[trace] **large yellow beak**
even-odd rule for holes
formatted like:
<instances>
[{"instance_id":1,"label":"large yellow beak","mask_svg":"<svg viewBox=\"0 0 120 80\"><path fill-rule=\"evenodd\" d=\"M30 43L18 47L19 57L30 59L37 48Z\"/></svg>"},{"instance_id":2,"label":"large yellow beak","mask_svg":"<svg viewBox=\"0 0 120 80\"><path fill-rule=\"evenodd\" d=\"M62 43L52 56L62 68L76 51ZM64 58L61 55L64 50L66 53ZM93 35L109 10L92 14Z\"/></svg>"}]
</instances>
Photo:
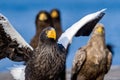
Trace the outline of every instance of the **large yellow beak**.
<instances>
[{"instance_id":1,"label":"large yellow beak","mask_svg":"<svg viewBox=\"0 0 120 80\"><path fill-rule=\"evenodd\" d=\"M97 32L101 34L102 32L103 34L103 28L102 27L98 27Z\"/></svg>"},{"instance_id":2,"label":"large yellow beak","mask_svg":"<svg viewBox=\"0 0 120 80\"><path fill-rule=\"evenodd\" d=\"M54 18L58 17L58 13L55 11L54 10L51 14L51 17Z\"/></svg>"},{"instance_id":3,"label":"large yellow beak","mask_svg":"<svg viewBox=\"0 0 120 80\"><path fill-rule=\"evenodd\" d=\"M39 13L39 20L42 21L47 20L47 17L45 13L41 13L40 15Z\"/></svg>"},{"instance_id":4,"label":"large yellow beak","mask_svg":"<svg viewBox=\"0 0 120 80\"><path fill-rule=\"evenodd\" d=\"M54 39L55 41L56 39L56 31L53 29L50 30L45 33L47 33L47 37L50 38Z\"/></svg>"}]
</instances>

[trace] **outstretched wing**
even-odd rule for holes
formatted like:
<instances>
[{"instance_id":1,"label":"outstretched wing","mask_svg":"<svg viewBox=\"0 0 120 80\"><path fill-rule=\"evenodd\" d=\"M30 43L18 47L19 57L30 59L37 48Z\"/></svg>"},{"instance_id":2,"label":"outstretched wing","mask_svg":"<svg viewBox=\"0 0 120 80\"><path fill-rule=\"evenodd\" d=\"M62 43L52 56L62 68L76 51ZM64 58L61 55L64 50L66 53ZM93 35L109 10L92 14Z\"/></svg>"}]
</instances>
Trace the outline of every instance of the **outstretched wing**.
<instances>
[{"instance_id":1,"label":"outstretched wing","mask_svg":"<svg viewBox=\"0 0 120 80\"><path fill-rule=\"evenodd\" d=\"M84 63L86 58L86 54L85 50L83 50L82 48L78 50L75 55L73 62L72 69L72 70L71 74L72 72L71 76L71 80L78 80L76 79L79 72L81 68Z\"/></svg>"},{"instance_id":2,"label":"outstretched wing","mask_svg":"<svg viewBox=\"0 0 120 80\"><path fill-rule=\"evenodd\" d=\"M99 11L91 14L89 14L84 17L74 24L63 33L58 40L58 43L63 45L65 48L66 50L68 46L71 42L73 37L76 36L88 36L89 35L96 24L103 16L105 13L104 14L105 9L103 9Z\"/></svg>"},{"instance_id":3,"label":"outstretched wing","mask_svg":"<svg viewBox=\"0 0 120 80\"><path fill-rule=\"evenodd\" d=\"M76 34L75 36L77 37L82 36L89 36L95 26L101 19L101 18L106 14L102 12L106 9L104 9L102 10L97 12L91 15L95 15L100 14L97 16L93 19L92 19L86 23L83 27L82 26L80 30L79 28L79 30Z\"/></svg>"},{"instance_id":4,"label":"outstretched wing","mask_svg":"<svg viewBox=\"0 0 120 80\"><path fill-rule=\"evenodd\" d=\"M10 59L14 61L23 61L28 60L29 56L28 54L30 54L33 50L33 49L22 37L12 26L6 17L1 14L0 15L0 59L5 58L3 57L8 57Z\"/></svg>"}]
</instances>

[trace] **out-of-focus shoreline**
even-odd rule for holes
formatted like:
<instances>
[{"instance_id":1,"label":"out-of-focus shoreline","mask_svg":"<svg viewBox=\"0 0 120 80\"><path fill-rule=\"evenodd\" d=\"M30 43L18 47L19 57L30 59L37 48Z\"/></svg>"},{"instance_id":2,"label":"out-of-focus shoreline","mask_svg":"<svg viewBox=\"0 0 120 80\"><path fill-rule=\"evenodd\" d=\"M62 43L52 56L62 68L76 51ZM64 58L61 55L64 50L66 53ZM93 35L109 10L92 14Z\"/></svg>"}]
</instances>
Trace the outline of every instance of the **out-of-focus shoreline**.
<instances>
[{"instance_id":1,"label":"out-of-focus shoreline","mask_svg":"<svg viewBox=\"0 0 120 80\"><path fill-rule=\"evenodd\" d=\"M110 70L107 75L106 75L104 80L120 80L120 66L112 66ZM0 80L14 80L9 72L10 71L3 71L5 72L0 72ZM70 80L70 70L68 68L67 73L67 80Z\"/></svg>"}]
</instances>

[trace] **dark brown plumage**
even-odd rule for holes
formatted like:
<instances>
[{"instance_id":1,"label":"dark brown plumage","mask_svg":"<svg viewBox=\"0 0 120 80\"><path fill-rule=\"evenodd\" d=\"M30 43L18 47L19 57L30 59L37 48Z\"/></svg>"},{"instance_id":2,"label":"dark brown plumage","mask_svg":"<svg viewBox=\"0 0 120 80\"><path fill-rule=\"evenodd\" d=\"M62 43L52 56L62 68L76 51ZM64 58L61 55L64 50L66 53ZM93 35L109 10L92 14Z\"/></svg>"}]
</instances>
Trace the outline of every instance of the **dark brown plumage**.
<instances>
[{"instance_id":1,"label":"dark brown plumage","mask_svg":"<svg viewBox=\"0 0 120 80\"><path fill-rule=\"evenodd\" d=\"M39 38L39 43L37 47L32 55L31 59L28 61L25 71L25 80L58 80L59 77L64 69L65 62L66 58L66 52L64 48L63 46L62 48L62 45L57 44L56 39L56 34L55 30L51 27L48 27L42 31Z\"/></svg>"},{"instance_id":2,"label":"dark brown plumage","mask_svg":"<svg viewBox=\"0 0 120 80\"><path fill-rule=\"evenodd\" d=\"M0 24L0 59L5 58L7 55L3 52L5 52L5 48L7 47L3 47L9 44L5 43L7 44L4 44L4 40L3 39L5 38L1 36L4 35L3 29L2 28L2 24ZM1 17L0 16L0 18L1 18ZM9 41L9 40L8 39L8 41Z\"/></svg>"},{"instance_id":3,"label":"dark brown plumage","mask_svg":"<svg viewBox=\"0 0 120 80\"><path fill-rule=\"evenodd\" d=\"M56 30L57 35L57 39L60 37L63 31L62 32L61 19L61 15L59 10L57 9L52 9L50 13L52 20L53 25ZM66 74L65 76L66 72L66 67L65 65L65 69L60 78L62 79L60 80L65 80L66 78ZM66 52L67 52L67 54L68 56L69 46Z\"/></svg>"},{"instance_id":4,"label":"dark brown plumage","mask_svg":"<svg viewBox=\"0 0 120 80\"><path fill-rule=\"evenodd\" d=\"M35 22L36 26L36 31L35 35L32 39L30 43L31 46L35 49L36 48L38 44L39 36L42 30L47 27L52 26L52 21L51 17L49 13L45 11L41 11L37 14Z\"/></svg>"},{"instance_id":5,"label":"dark brown plumage","mask_svg":"<svg viewBox=\"0 0 120 80\"><path fill-rule=\"evenodd\" d=\"M52 9L50 13L52 20L53 25L56 30L57 34L57 40L59 38L62 33L61 18L60 13L61 12L57 9Z\"/></svg>"},{"instance_id":6,"label":"dark brown plumage","mask_svg":"<svg viewBox=\"0 0 120 80\"><path fill-rule=\"evenodd\" d=\"M90 39L87 45L79 49L76 53L74 60L73 59L72 75L71 79L74 80L104 80L104 78L105 74L109 71L112 61L112 56L111 52L107 49L105 42L105 37L104 28L102 24L97 24L94 29Z\"/></svg>"}]
</instances>

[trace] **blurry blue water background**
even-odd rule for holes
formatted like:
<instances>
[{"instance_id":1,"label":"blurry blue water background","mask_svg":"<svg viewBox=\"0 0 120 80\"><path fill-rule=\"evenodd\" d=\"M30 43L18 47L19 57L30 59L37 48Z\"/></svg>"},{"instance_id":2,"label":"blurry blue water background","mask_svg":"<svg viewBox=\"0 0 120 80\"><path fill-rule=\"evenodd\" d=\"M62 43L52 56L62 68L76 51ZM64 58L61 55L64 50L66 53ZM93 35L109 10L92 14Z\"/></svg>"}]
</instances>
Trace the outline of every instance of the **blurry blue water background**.
<instances>
[{"instance_id":1,"label":"blurry blue water background","mask_svg":"<svg viewBox=\"0 0 120 80\"><path fill-rule=\"evenodd\" d=\"M108 9L104 12L106 13L105 15L100 22L104 24L105 25L106 35L106 43L113 45L114 54L113 58L113 62L112 65L120 65L120 1L118 0L79 0L57 0L0 0L0 13L4 14L9 20L16 30L22 35L25 40L29 43L32 38L35 34L35 18L37 13L42 10L45 10L49 12L54 8L56 8L60 10L61 14L61 20L62 27L64 31L74 23L80 19L84 16L90 13L95 12L104 8L106 8ZM67 68L71 68L73 58L77 49L86 44L89 39L89 37L81 37L77 38L74 38L71 45L68 57L67 58ZM6 58L0 61L0 71L5 71L7 70L14 65L19 64L23 64L23 62L14 62Z\"/></svg>"}]
</instances>

